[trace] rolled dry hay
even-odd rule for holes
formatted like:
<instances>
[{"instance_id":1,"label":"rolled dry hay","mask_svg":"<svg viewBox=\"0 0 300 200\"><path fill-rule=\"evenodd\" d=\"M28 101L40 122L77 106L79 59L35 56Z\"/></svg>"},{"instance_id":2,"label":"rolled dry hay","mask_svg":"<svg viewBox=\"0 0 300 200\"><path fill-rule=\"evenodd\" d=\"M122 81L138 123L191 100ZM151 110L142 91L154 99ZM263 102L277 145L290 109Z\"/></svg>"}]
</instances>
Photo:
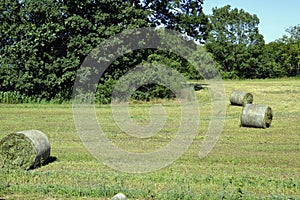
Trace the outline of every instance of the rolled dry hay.
<instances>
[{"instance_id":1,"label":"rolled dry hay","mask_svg":"<svg viewBox=\"0 0 300 200\"><path fill-rule=\"evenodd\" d=\"M243 109L241 117L241 126L248 127L265 128L269 128L271 124L273 116L273 113L271 108L267 106L263 105L255 104L246 104Z\"/></svg>"},{"instance_id":2,"label":"rolled dry hay","mask_svg":"<svg viewBox=\"0 0 300 200\"><path fill-rule=\"evenodd\" d=\"M234 91L231 95L230 97L230 101L232 105L244 106L244 105L248 104L252 104L253 100L253 95L250 93L245 92L241 91Z\"/></svg>"},{"instance_id":3,"label":"rolled dry hay","mask_svg":"<svg viewBox=\"0 0 300 200\"><path fill-rule=\"evenodd\" d=\"M34 168L42 164L49 158L50 154L50 144L48 139L46 135L40 131L36 130L30 130L26 131L22 131L14 133L9 134L0 141L0 160L2 160L2 167L15 168L13 169L19 168L27 170L31 168Z\"/></svg>"}]
</instances>

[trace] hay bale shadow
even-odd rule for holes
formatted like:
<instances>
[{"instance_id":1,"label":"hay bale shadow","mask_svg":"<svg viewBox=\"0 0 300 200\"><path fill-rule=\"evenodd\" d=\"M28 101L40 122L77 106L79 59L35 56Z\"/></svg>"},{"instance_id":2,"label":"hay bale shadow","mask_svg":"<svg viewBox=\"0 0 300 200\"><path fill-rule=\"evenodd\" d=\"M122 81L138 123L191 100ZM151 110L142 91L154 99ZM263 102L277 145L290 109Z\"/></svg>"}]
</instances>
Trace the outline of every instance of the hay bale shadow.
<instances>
[{"instance_id":1,"label":"hay bale shadow","mask_svg":"<svg viewBox=\"0 0 300 200\"><path fill-rule=\"evenodd\" d=\"M57 157L53 156L51 156L41 165L45 166L50 164L56 161L57 161Z\"/></svg>"},{"instance_id":2,"label":"hay bale shadow","mask_svg":"<svg viewBox=\"0 0 300 200\"><path fill-rule=\"evenodd\" d=\"M35 167L32 167L28 170L33 170L41 167L46 166L57 161L57 157L53 156L51 156L41 164L40 165Z\"/></svg>"}]
</instances>

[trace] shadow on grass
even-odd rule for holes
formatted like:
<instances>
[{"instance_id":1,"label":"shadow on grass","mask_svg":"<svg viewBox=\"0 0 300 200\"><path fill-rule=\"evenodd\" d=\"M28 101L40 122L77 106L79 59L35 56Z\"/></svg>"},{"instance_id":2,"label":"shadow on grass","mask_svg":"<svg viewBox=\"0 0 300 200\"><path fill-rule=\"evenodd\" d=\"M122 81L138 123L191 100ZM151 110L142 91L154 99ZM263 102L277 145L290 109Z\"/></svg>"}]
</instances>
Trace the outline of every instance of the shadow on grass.
<instances>
[{"instance_id":1,"label":"shadow on grass","mask_svg":"<svg viewBox=\"0 0 300 200\"><path fill-rule=\"evenodd\" d=\"M54 162L57 160L57 157L51 156L43 163L43 165L41 166L45 166Z\"/></svg>"},{"instance_id":2,"label":"shadow on grass","mask_svg":"<svg viewBox=\"0 0 300 200\"><path fill-rule=\"evenodd\" d=\"M48 165L56 161L57 159L57 157L51 156L47 159L47 160L43 162L44 163L35 167L32 167L28 170L34 170Z\"/></svg>"}]
</instances>

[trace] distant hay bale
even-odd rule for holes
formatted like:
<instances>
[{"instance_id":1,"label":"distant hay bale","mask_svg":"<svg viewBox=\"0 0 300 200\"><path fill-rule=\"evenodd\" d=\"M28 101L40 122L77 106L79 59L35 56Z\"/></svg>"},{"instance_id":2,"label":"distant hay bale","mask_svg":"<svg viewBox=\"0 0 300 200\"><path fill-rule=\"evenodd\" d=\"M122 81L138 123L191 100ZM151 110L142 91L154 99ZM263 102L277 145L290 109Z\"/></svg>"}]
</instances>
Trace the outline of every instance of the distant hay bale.
<instances>
[{"instance_id":1,"label":"distant hay bale","mask_svg":"<svg viewBox=\"0 0 300 200\"><path fill-rule=\"evenodd\" d=\"M248 127L265 128L269 128L271 125L272 120L273 116L273 113L271 108L267 106L263 105L255 104L246 104L243 109L241 117L241 126Z\"/></svg>"},{"instance_id":2,"label":"distant hay bale","mask_svg":"<svg viewBox=\"0 0 300 200\"><path fill-rule=\"evenodd\" d=\"M116 194L115 196L113 196L111 200L127 200L126 196L122 193L120 193Z\"/></svg>"},{"instance_id":3,"label":"distant hay bale","mask_svg":"<svg viewBox=\"0 0 300 200\"><path fill-rule=\"evenodd\" d=\"M230 101L232 105L244 106L244 105L248 104L252 104L253 100L253 95L250 93L245 92L241 91L234 91L231 95L230 97Z\"/></svg>"},{"instance_id":4,"label":"distant hay bale","mask_svg":"<svg viewBox=\"0 0 300 200\"><path fill-rule=\"evenodd\" d=\"M0 167L6 167L15 169L18 168L22 169L27 170L31 168L35 168L44 162L49 158L50 154L50 144L48 139L46 135L40 131L36 130L29 130L27 131L22 131L14 133L9 134L0 141Z\"/></svg>"}]
</instances>

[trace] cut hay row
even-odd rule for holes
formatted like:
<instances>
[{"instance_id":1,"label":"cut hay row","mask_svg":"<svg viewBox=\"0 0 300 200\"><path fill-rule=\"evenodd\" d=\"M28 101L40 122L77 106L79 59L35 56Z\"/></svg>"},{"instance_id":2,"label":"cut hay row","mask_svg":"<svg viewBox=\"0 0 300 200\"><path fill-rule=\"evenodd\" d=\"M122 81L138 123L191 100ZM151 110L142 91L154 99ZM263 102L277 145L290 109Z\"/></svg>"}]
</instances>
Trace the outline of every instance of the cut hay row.
<instances>
[{"instance_id":1,"label":"cut hay row","mask_svg":"<svg viewBox=\"0 0 300 200\"><path fill-rule=\"evenodd\" d=\"M46 135L40 131L36 130L30 130L26 131L22 131L14 133L9 134L0 141L0 167L7 167L11 169L15 169L18 168L22 169L27 170L31 168L35 168L44 162L49 158L50 154L50 144L48 139Z\"/></svg>"}]
</instances>

